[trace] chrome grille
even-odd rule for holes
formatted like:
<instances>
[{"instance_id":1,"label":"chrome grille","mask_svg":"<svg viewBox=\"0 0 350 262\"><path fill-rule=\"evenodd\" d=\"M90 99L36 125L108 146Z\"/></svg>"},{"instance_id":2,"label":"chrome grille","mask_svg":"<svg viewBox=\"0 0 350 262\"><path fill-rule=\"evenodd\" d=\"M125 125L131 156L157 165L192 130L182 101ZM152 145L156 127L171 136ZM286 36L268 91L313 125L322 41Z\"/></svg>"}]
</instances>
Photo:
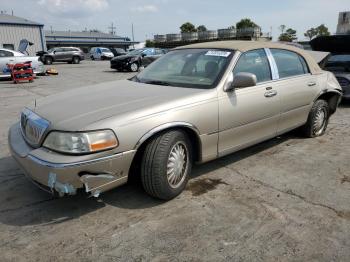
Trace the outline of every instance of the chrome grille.
<instances>
[{"instance_id":1,"label":"chrome grille","mask_svg":"<svg viewBox=\"0 0 350 262\"><path fill-rule=\"evenodd\" d=\"M21 130L23 135L25 139L30 145L35 146L39 146L43 136L45 132L49 126L49 122L28 109L27 110L26 108L22 111L20 125L21 123Z\"/></svg>"},{"instance_id":2,"label":"chrome grille","mask_svg":"<svg viewBox=\"0 0 350 262\"><path fill-rule=\"evenodd\" d=\"M348 78L342 77L336 77L341 87L346 87L350 86L350 80L346 79Z\"/></svg>"}]
</instances>

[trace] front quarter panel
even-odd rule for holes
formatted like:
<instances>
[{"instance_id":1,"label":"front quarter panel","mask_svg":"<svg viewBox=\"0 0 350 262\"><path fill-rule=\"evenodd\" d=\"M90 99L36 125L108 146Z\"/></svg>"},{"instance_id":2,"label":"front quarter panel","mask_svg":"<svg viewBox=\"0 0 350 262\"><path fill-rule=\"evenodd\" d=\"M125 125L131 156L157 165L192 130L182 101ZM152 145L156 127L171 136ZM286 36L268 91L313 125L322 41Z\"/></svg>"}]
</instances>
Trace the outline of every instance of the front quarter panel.
<instances>
[{"instance_id":1,"label":"front quarter panel","mask_svg":"<svg viewBox=\"0 0 350 262\"><path fill-rule=\"evenodd\" d=\"M151 109L146 108L141 112L135 112L131 115L115 118L106 119L95 123L87 128L90 129L100 129L101 127L112 128L118 137L119 143L118 151L121 152L136 149L140 144L149 134L153 134L155 130L160 131L168 128L185 127L191 126L198 134L200 139L202 150L200 158L203 161L211 160L217 156L217 139L218 115L217 92L215 88L204 92L196 97L186 99L186 101L169 102L174 104L171 108L163 111L156 107Z\"/></svg>"}]
</instances>

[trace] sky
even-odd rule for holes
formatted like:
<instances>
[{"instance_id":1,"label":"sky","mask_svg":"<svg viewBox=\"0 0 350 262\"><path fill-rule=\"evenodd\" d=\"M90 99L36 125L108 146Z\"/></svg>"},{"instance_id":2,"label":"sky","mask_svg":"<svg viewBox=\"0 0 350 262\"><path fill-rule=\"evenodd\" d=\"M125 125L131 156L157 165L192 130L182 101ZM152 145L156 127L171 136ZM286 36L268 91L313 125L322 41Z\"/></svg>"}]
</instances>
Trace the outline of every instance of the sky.
<instances>
[{"instance_id":1,"label":"sky","mask_svg":"<svg viewBox=\"0 0 350 262\"><path fill-rule=\"evenodd\" d=\"M13 9L14 15L45 24L45 30L50 30L51 25L53 30L63 30L80 31L86 29L98 29L107 33L112 22L116 27L116 34L132 38L132 24L134 24L134 35L136 41L143 41L147 38L153 38L153 34L177 33L182 23L189 21L197 26L203 24L209 29L214 29L226 28L235 24L242 18L249 18L262 27L264 33L271 32L275 39L280 33L278 27L283 24L296 30L299 40L305 40L304 33L309 28L324 24L329 28L331 33L335 33L339 11L350 11L350 0L266 0L262 1L254 0L247 1L229 0L112 0L14 0L8 1L0 0L0 11L6 11L9 15Z\"/></svg>"}]
</instances>

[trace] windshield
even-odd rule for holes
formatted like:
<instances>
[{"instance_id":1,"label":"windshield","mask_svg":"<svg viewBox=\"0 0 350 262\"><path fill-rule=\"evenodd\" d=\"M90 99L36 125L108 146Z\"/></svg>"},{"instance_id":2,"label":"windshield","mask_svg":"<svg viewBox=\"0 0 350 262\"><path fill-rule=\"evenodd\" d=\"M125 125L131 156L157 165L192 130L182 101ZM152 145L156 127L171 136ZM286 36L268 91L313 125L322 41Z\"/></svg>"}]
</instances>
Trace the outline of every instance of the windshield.
<instances>
[{"instance_id":1,"label":"windshield","mask_svg":"<svg viewBox=\"0 0 350 262\"><path fill-rule=\"evenodd\" d=\"M128 53L130 55L137 55L141 54L144 50L145 49L138 49L134 50Z\"/></svg>"},{"instance_id":2,"label":"windshield","mask_svg":"<svg viewBox=\"0 0 350 262\"><path fill-rule=\"evenodd\" d=\"M134 81L138 81L143 83L174 86L196 88L211 88L215 87L225 70L233 54L233 50L205 49L183 49L179 50L175 50L168 53L154 62L135 77Z\"/></svg>"},{"instance_id":3,"label":"windshield","mask_svg":"<svg viewBox=\"0 0 350 262\"><path fill-rule=\"evenodd\" d=\"M100 48L101 52L111 52L109 49L105 48Z\"/></svg>"}]
</instances>

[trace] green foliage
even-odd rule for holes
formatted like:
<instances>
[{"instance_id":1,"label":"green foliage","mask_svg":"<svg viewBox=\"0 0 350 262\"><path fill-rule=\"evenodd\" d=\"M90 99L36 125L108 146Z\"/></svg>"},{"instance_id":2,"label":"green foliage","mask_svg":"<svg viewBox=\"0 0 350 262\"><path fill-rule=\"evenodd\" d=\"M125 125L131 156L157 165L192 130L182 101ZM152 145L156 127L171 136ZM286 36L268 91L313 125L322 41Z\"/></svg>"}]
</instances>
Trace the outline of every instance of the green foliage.
<instances>
[{"instance_id":1,"label":"green foliage","mask_svg":"<svg viewBox=\"0 0 350 262\"><path fill-rule=\"evenodd\" d=\"M150 40L146 40L145 47L151 48L149 47L155 47L155 45L154 41Z\"/></svg>"},{"instance_id":2,"label":"green foliage","mask_svg":"<svg viewBox=\"0 0 350 262\"><path fill-rule=\"evenodd\" d=\"M243 18L245 19L241 19L238 23L237 21L236 28L238 29L253 28L258 27L258 25L252 21L252 20L248 18Z\"/></svg>"},{"instance_id":3,"label":"green foliage","mask_svg":"<svg viewBox=\"0 0 350 262\"><path fill-rule=\"evenodd\" d=\"M200 25L197 27L197 31L199 32L203 32L208 30L207 29L205 25Z\"/></svg>"},{"instance_id":4,"label":"green foliage","mask_svg":"<svg viewBox=\"0 0 350 262\"><path fill-rule=\"evenodd\" d=\"M316 37L321 36L329 36L330 34L328 27L327 27L323 24L321 24L321 25L315 28L311 28L304 33L304 36L309 38L309 40L311 40Z\"/></svg>"},{"instance_id":5,"label":"green foliage","mask_svg":"<svg viewBox=\"0 0 350 262\"><path fill-rule=\"evenodd\" d=\"M181 33L193 32L197 32L197 30L195 26L191 23L189 22L187 22L180 26Z\"/></svg>"},{"instance_id":6,"label":"green foliage","mask_svg":"<svg viewBox=\"0 0 350 262\"><path fill-rule=\"evenodd\" d=\"M291 28L290 28L288 29L283 33L282 32L280 36L279 37L279 41L290 42L295 41L293 40L297 40L297 36L296 35L297 31Z\"/></svg>"},{"instance_id":7,"label":"green foliage","mask_svg":"<svg viewBox=\"0 0 350 262\"><path fill-rule=\"evenodd\" d=\"M316 28L316 29L318 33L317 37L318 36L329 36L330 34L329 29L328 31L328 27L327 27L323 24L321 24L321 25Z\"/></svg>"}]
</instances>

